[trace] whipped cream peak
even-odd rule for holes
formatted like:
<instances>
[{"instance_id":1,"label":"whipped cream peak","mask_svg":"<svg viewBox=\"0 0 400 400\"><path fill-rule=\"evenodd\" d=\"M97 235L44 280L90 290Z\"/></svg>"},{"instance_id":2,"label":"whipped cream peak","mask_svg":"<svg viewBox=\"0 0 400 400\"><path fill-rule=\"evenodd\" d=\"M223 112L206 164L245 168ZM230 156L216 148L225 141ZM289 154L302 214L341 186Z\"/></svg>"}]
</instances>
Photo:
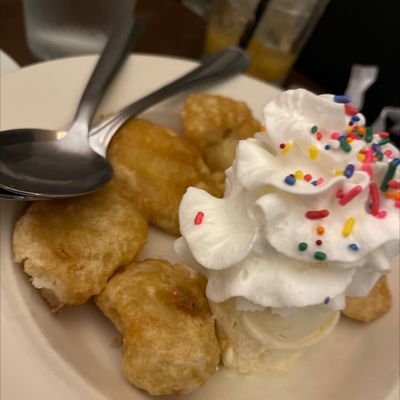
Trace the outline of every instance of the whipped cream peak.
<instances>
[{"instance_id":1,"label":"whipped cream peak","mask_svg":"<svg viewBox=\"0 0 400 400\"><path fill-rule=\"evenodd\" d=\"M204 190L190 187L187 191L182 200L179 211L180 229L183 236L191 239L187 243L196 261L205 268L218 270L230 267L239 262L249 253L253 245L257 233L256 222L248 214L248 205L245 204L247 195L233 173L227 170L227 188L223 199L215 198ZM212 255L209 253L212 248Z\"/></svg>"},{"instance_id":2,"label":"whipped cream peak","mask_svg":"<svg viewBox=\"0 0 400 400\"><path fill-rule=\"evenodd\" d=\"M233 297L241 297L259 306L278 308L302 307L321 304L337 309L343 307L345 295L365 295L381 275L388 272L389 260L398 248L400 225L400 157L398 149L391 144L387 132L374 132L365 125L365 118L348 104L338 103L333 95L317 96L303 89L284 91L267 105L263 112L266 130L249 139L239 142L234 166L227 171L227 189L223 199L217 199L199 189L189 188L180 205L180 226L185 242L196 261L206 269L209 277L207 295L213 302L221 302Z\"/></svg>"},{"instance_id":3,"label":"whipped cream peak","mask_svg":"<svg viewBox=\"0 0 400 400\"><path fill-rule=\"evenodd\" d=\"M302 89L289 90L278 96L265 107L263 111L264 120L268 123L267 127L268 137L268 141L273 144L279 145L283 142L289 142L294 139L309 139L309 131L313 126L322 127L328 131L343 131L346 127L347 122L345 113L343 111L343 104L335 103L333 100L334 96L330 95L317 96L306 90Z\"/></svg>"}]
</instances>

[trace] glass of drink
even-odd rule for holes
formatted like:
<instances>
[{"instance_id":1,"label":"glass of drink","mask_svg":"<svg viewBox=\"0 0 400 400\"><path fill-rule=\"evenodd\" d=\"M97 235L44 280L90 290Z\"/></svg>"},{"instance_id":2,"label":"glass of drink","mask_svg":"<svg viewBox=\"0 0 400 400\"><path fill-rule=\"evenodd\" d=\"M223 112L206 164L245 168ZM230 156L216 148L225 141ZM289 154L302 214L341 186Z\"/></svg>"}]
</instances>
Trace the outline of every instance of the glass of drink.
<instances>
[{"instance_id":1,"label":"glass of drink","mask_svg":"<svg viewBox=\"0 0 400 400\"><path fill-rule=\"evenodd\" d=\"M242 44L246 49L252 60L248 73L264 80L281 85L290 70L324 10L329 0L215 0L209 18L206 41L206 52L214 52L223 47Z\"/></svg>"},{"instance_id":2,"label":"glass of drink","mask_svg":"<svg viewBox=\"0 0 400 400\"><path fill-rule=\"evenodd\" d=\"M82 54L99 53L104 46L107 38L114 24L133 16L136 0L23 0L25 24L26 33L28 45L33 54L40 59L48 59Z\"/></svg>"}]
</instances>

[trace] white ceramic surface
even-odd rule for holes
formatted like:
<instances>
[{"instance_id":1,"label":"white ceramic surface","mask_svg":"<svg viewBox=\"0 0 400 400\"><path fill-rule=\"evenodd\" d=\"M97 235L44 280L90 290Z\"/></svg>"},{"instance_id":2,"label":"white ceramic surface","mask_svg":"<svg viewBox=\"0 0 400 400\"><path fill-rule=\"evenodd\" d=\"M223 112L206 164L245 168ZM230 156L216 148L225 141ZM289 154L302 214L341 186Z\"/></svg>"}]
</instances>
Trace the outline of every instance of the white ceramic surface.
<instances>
[{"instance_id":1,"label":"white ceramic surface","mask_svg":"<svg viewBox=\"0 0 400 400\"><path fill-rule=\"evenodd\" d=\"M120 367L120 349L110 346L117 334L114 328L92 303L63 310L56 315L51 313L45 303L29 283L27 277L12 260L11 243L13 227L24 207L21 203L1 202L1 397L8 400L35 399L136 400L151 397L131 386L123 377ZM201 400L234 399L259 400L397 400L399 367L399 258L394 261L395 270L389 278L393 297L393 306L389 313L370 325L363 325L343 318L332 335L323 342L312 348L287 372L263 372L251 377L241 376L221 368L199 391L179 399ZM3 78L1 82L1 130L23 127L64 128L71 118L95 58L91 56L58 60L22 69ZM103 112L111 112L192 68L194 63L177 59L143 56L131 56L102 108ZM258 118L265 103L277 93L277 89L250 78L240 76L224 83L201 89L246 101ZM175 262L172 246L174 238L152 228L148 240L148 244L139 257L163 257ZM179 130L178 114L184 95L157 106L145 114L149 119L167 124Z\"/></svg>"}]
</instances>

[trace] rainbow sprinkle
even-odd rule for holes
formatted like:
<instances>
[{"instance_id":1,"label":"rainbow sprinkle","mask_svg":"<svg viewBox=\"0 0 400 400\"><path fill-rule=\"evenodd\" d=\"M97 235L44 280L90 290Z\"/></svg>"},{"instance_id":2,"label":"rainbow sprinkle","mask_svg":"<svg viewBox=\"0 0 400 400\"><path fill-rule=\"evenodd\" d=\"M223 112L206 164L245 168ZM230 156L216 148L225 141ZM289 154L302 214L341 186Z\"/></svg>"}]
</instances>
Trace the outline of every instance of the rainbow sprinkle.
<instances>
[{"instance_id":1,"label":"rainbow sprinkle","mask_svg":"<svg viewBox=\"0 0 400 400\"><path fill-rule=\"evenodd\" d=\"M351 100L349 96L345 95L335 95L333 99L335 103L341 103L346 104L351 102Z\"/></svg>"},{"instance_id":2,"label":"rainbow sprinkle","mask_svg":"<svg viewBox=\"0 0 400 400\"><path fill-rule=\"evenodd\" d=\"M302 242L300 243L299 243L298 247L299 251L303 251L302 252L306 250L307 250L308 246L307 243L303 242Z\"/></svg>"},{"instance_id":3,"label":"rainbow sprinkle","mask_svg":"<svg viewBox=\"0 0 400 400\"><path fill-rule=\"evenodd\" d=\"M391 135L387 132L383 131L379 131L378 134L380 138L387 138Z\"/></svg>"},{"instance_id":4,"label":"rainbow sprinkle","mask_svg":"<svg viewBox=\"0 0 400 400\"><path fill-rule=\"evenodd\" d=\"M352 148L350 144L345 140L347 139L341 139L340 142L340 147L346 152L351 152Z\"/></svg>"},{"instance_id":5,"label":"rainbow sprinkle","mask_svg":"<svg viewBox=\"0 0 400 400\"><path fill-rule=\"evenodd\" d=\"M386 137L388 138L384 138L382 139L377 143L380 145L384 145L388 143L390 143L391 139L390 141L390 138Z\"/></svg>"},{"instance_id":6,"label":"rainbow sprinkle","mask_svg":"<svg viewBox=\"0 0 400 400\"><path fill-rule=\"evenodd\" d=\"M341 199L343 197L344 193L342 189L338 189L336 193L336 198Z\"/></svg>"},{"instance_id":7,"label":"rainbow sprinkle","mask_svg":"<svg viewBox=\"0 0 400 400\"><path fill-rule=\"evenodd\" d=\"M366 131L365 127L363 126L358 125L357 128L357 130L360 135L361 136L365 135Z\"/></svg>"},{"instance_id":8,"label":"rainbow sprinkle","mask_svg":"<svg viewBox=\"0 0 400 400\"><path fill-rule=\"evenodd\" d=\"M361 162L364 162L365 160L365 154L360 153L357 155L357 159Z\"/></svg>"},{"instance_id":9,"label":"rainbow sprinkle","mask_svg":"<svg viewBox=\"0 0 400 400\"><path fill-rule=\"evenodd\" d=\"M367 163L371 163L373 160L373 150L371 147L367 149L364 154L365 156L364 162Z\"/></svg>"},{"instance_id":10,"label":"rainbow sprinkle","mask_svg":"<svg viewBox=\"0 0 400 400\"><path fill-rule=\"evenodd\" d=\"M292 186L296 184L296 179L293 175L289 175L285 177L284 182L288 185Z\"/></svg>"},{"instance_id":11,"label":"rainbow sprinkle","mask_svg":"<svg viewBox=\"0 0 400 400\"><path fill-rule=\"evenodd\" d=\"M322 261L326 260L327 256L326 253L319 251L318 251L314 253L314 259L319 260L317 261Z\"/></svg>"},{"instance_id":12,"label":"rainbow sprinkle","mask_svg":"<svg viewBox=\"0 0 400 400\"><path fill-rule=\"evenodd\" d=\"M311 145L309 148L309 156L311 160L316 160L317 156L318 158L318 153L319 153L318 149L316 145Z\"/></svg>"},{"instance_id":13,"label":"rainbow sprinkle","mask_svg":"<svg viewBox=\"0 0 400 400\"><path fill-rule=\"evenodd\" d=\"M204 212L200 211L198 211L194 219L194 224L196 225L200 225L203 221L204 216Z\"/></svg>"},{"instance_id":14,"label":"rainbow sprinkle","mask_svg":"<svg viewBox=\"0 0 400 400\"><path fill-rule=\"evenodd\" d=\"M301 180L303 179L304 175L303 171L299 170L297 170L294 174L296 179Z\"/></svg>"},{"instance_id":15,"label":"rainbow sprinkle","mask_svg":"<svg viewBox=\"0 0 400 400\"><path fill-rule=\"evenodd\" d=\"M368 143L372 142L373 138L373 131L371 127L368 127L366 128L365 141Z\"/></svg>"},{"instance_id":16,"label":"rainbow sprinkle","mask_svg":"<svg viewBox=\"0 0 400 400\"><path fill-rule=\"evenodd\" d=\"M348 179L350 179L354 173L355 169L355 168L354 164L348 164L345 169L343 175Z\"/></svg>"},{"instance_id":17,"label":"rainbow sprinkle","mask_svg":"<svg viewBox=\"0 0 400 400\"><path fill-rule=\"evenodd\" d=\"M377 218L382 219L386 217L387 215L387 211L383 210L381 210L381 212L380 210L376 216Z\"/></svg>"},{"instance_id":18,"label":"rainbow sprinkle","mask_svg":"<svg viewBox=\"0 0 400 400\"><path fill-rule=\"evenodd\" d=\"M359 248L357 244L356 243L352 243L348 245L348 248L354 251L359 251Z\"/></svg>"},{"instance_id":19,"label":"rainbow sprinkle","mask_svg":"<svg viewBox=\"0 0 400 400\"><path fill-rule=\"evenodd\" d=\"M346 104L344 105L345 113L350 116L357 114L358 114L358 110L350 105L348 104Z\"/></svg>"},{"instance_id":20,"label":"rainbow sprinkle","mask_svg":"<svg viewBox=\"0 0 400 400\"><path fill-rule=\"evenodd\" d=\"M388 199L396 200L400 200L400 191L395 192L391 191L387 191L386 193L385 191L385 197Z\"/></svg>"},{"instance_id":21,"label":"rainbow sprinkle","mask_svg":"<svg viewBox=\"0 0 400 400\"><path fill-rule=\"evenodd\" d=\"M306 182L310 182L312 179L312 175L310 174L306 174L304 175L304 179Z\"/></svg>"},{"instance_id":22,"label":"rainbow sprinkle","mask_svg":"<svg viewBox=\"0 0 400 400\"><path fill-rule=\"evenodd\" d=\"M355 222L356 222L354 218L352 217L351 217L346 220L342 231L342 235L345 237L348 237L352 232L354 228Z\"/></svg>"},{"instance_id":23,"label":"rainbow sprinkle","mask_svg":"<svg viewBox=\"0 0 400 400\"><path fill-rule=\"evenodd\" d=\"M400 189L400 181L396 181L395 179L390 179L388 182L388 186L394 189Z\"/></svg>"},{"instance_id":24,"label":"rainbow sprinkle","mask_svg":"<svg viewBox=\"0 0 400 400\"><path fill-rule=\"evenodd\" d=\"M339 200L339 204L342 206L346 205L358 195L362 192L362 187L359 185L357 185L351 189L346 193L344 193L342 197Z\"/></svg>"},{"instance_id":25,"label":"rainbow sprinkle","mask_svg":"<svg viewBox=\"0 0 400 400\"><path fill-rule=\"evenodd\" d=\"M400 158L396 158L390 162L386 173L384 177L380 188L382 192L386 192L387 191L389 186L388 182L394 177L395 171L397 167L400 163Z\"/></svg>"},{"instance_id":26,"label":"rainbow sprinkle","mask_svg":"<svg viewBox=\"0 0 400 400\"><path fill-rule=\"evenodd\" d=\"M326 209L322 209L324 210L314 210L308 211L305 213L305 217L309 219L320 219L325 218L329 216L329 211Z\"/></svg>"},{"instance_id":27,"label":"rainbow sprinkle","mask_svg":"<svg viewBox=\"0 0 400 400\"><path fill-rule=\"evenodd\" d=\"M390 157L392 155L392 151L388 149L389 150L385 150L384 153L384 154L386 157Z\"/></svg>"},{"instance_id":28,"label":"rainbow sprinkle","mask_svg":"<svg viewBox=\"0 0 400 400\"><path fill-rule=\"evenodd\" d=\"M379 191L377 186L375 182L371 182L369 186L369 193L371 202L370 207L370 213L375 216L378 214L380 206L380 202Z\"/></svg>"}]
</instances>

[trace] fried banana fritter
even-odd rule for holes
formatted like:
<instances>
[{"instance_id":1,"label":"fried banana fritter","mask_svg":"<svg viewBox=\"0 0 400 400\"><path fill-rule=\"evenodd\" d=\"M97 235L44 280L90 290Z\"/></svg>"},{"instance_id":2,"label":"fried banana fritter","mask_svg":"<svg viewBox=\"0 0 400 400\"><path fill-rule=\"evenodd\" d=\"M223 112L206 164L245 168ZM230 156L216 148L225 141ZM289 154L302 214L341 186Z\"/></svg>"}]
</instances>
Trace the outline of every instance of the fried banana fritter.
<instances>
[{"instance_id":1,"label":"fried banana fritter","mask_svg":"<svg viewBox=\"0 0 400 400\"><path fill-rule=\"evenodd\" d=\"M182 264L172 265L163 260L147 260L140 263L133 263L124 268L111 279L101 294L96 297L96 304L124 335L124 347L122 365L124 374L131 383L153 395L184 394L194 390L204 383L208 376L215 372L220 358L220 349L216 336L214 324L204 292L206 279Z\"/></svg>"},{"instance_id":2,"label":"fried banana fritter","mask_svg":"<svg viewBox=\"0 0 400 400\"><path fill-rule=\"evenodd\" d=\"M194 94L187 97L180 115L184 130L184 136L194 143L201 151L205 161L212 172L219 171L224 171L231 166L235 157L235 151L238 140L254 136L255 133L261 130L261 126L258 121L254 118L251 111L245 103L221 96L202 93L203 94Z\"/></svg>"},{"instance_id":3,"label":"fried banana fritter","mask_svg":"<svg viewBox=\"0 0 400 400\"><path fill-rule=\"evenodd\" d=\"M345 316L362 322L370 322L385 314L390 309L391 303L391 294L388 285L386 275L380 278L367 296L359 297L346 297L346 308L342 311Z\"/></svg>"},{"instance_id":4,"label":"fried banana fritter","mask_svg":"<svg viewBox=\"0 0 400 400\"><path fill-rule=\"evenodd\" d=\"M104 288L108 280L117 268L130 262L143 247L147 236L147 220L140 208L120 185L113 181L97 192L77 198L61 200L34 202L17 223L14 233L13 246L16 262L23 263L24 270L31 277L33 286L39 289L54 311L66 305L81 304L87 301L89 297L98 293Z\"/></svg>"},{"instance_id":5,"label":"fried banana fritter","mask_svg":"<svg viewBox=\"0 0 400 400\"><path fill-rule=\"evenodd\" d=\"M114 168L115 174L140 195L149 209L150 222L156 226L171 233L179 234L178 210L181 199L186 190L189 186L200 187L215 195L221 194L216 188L210 173L197 149L191 144L166 127L141 119L131 119L122 126L111 142L108 152L108 157Z\"/></svg>"}]
</instances>

